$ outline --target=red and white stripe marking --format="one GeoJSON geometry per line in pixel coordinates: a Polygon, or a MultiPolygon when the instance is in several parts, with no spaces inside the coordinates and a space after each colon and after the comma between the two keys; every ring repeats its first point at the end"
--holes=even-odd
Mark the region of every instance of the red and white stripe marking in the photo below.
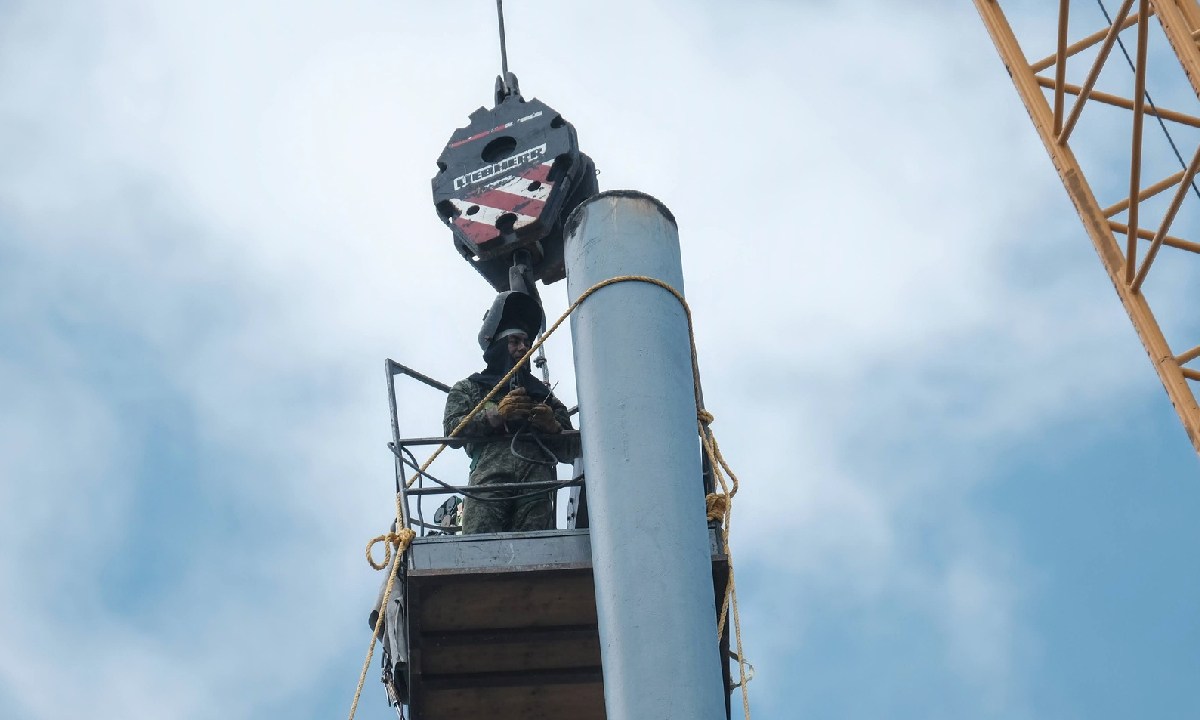
{"type": "Polygon", "coordinates": [[[500,217],[507,214],[514,214],[517,218],[513,226],[516,231],[536,221],[540,215],[550,194],[553,184],[546,182],[553,160],[527,169],[499,183],[463,200],[451,199],[452,203],[459,212],[454,222],[475,245],[481,246],[498,238],[499,234],[495,224],[500,217]],[[529,189],[534,183],[538,183],[534,189],[529,189]]]}

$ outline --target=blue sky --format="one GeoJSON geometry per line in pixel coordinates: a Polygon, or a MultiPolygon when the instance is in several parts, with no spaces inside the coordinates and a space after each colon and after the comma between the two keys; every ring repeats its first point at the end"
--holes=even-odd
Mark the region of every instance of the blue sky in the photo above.
{"type": "MultiPolygon", "coordinates": [[[[723,450],[743,479],[733,538],[756,718],[1192,718],[1200,716],[1200,581],[1197,460],[974,10],[968,3],[591,3],[508,2],[509,59],[525,91],[565,113],[600,169],[601,188],[639,188],[660,197],[678,217],[706,396],[723,450]]],[[[492,3],[210,2],[193,8],[126,0],[52,8],[41,2],[0,2],[0,442],[0,713],[2,718],[325,718],[345,715],[369,637],[365,619],[380,579],[361,559],[365,540],[387,528],[392,508],[383,358],[391,357],[450,382],[479,368],[475,332],[491,291],[455,254],[428,197],[434,161],[452,130],[489,98],[497,64],[492,3]]],[[[1161,285],[1164,325],[1196,342],[1196,275],[1172,270],[1161,285]]],[[[406,434],[433,434],[440,416],[440,394],[416,385],[401,387],[406,434]]],[[[569,337],[554,337],[548,349],[560,396],[573,400],[569,337]]],[[[392,718],[373,670],[358,717],[392,718]]],[[[1014,5],[1014,24],[1036,27],[1039,2],[1014,5]]],[[[543,291],[552,317],[566,305],[562,284],[543,291]]],[[[456,455],[438,464],[448,478],[466,467],[456,455]]],[[[1104,138],[1106,119],[1080,130],[1104,138]]]]}

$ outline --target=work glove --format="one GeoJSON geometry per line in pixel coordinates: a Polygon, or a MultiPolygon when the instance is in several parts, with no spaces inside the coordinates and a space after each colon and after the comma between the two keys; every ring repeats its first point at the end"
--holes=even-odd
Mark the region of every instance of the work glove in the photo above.
{"type": "Polygon", "coordinates": [[[538,431],[549,434],[553,434],[561,432],[562,428],[555,416],[552,408],[543,402],[533,406],[529,414],[530,425],[538,431]]]}
{"type": "Polygon", "coordinates": [[[511,425],[521,423],[529,418],[533,404],[524,388],[519,387],[508,392],[499,404],[498,410],[505,423],[511,425]]]}
{"type": "Polygon", "coordinates": [[[500,414],[496,403],[489,402],[485,406],[482,415],[487,425],[493,428],[499,428],[503,426],[504,420],[500,414]]]}

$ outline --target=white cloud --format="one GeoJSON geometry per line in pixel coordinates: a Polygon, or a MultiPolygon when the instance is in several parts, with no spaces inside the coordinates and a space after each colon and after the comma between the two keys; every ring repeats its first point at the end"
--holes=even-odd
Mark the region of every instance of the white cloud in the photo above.
{"type": "MultiPolygon", "coordinates": [[[[129,467],[149,449],[126,426],[138,419],[58,362],[5,411],[4,477],[39,476],[38,484],[4,483],[4,506],[26,511],[0,531],[23,547],[52,543],[65,517],[86,517],[85,566],[47,571],[33,557],[4,558],[5,626],[22,619],[0,657],[3,682],[33,717],[60,717],[91,708],[104,717],[207,717],[248,717],[315,684],[367,636],[361,621],[378,579],[361,572],[361,543],[384,527],[392,510],[381,360],[388,355],[449,381],[476,369],[475,326],[491,292],[455,254],[429,203],[427,179],[444,140],[489,93],[495,67],[491,22],[466,22],[461,8],[419,11],[371,3],[178,8],[126,3],[95,6],[92,17],[66,19],[32,6],[16,13],[9,37],[38,36],[1,51],[0,120],[20,161],[0,173],[0,205],[35,273],[14,275],[0,306],[29,359],[2,366],[7,388],[41,361],[79,353],[81,332],[49,325],[58,313],[145,346],[191,418],[203,459],[195,480],[228,516],[228,536],[196,548],[146,603],[144,624],[95,603],[76,615],[42,599],[105,580],[98,569],[140,520],[129,511],[140,477],[129,467]],[[99,664],[68,693],[54,693],[61,658],[45,650],[74,641],[99,664]],[[48,584],[16,583],[48,573],[48,584]]],[[[1012,635],[1021,622],[1025,561],[988,533],[968,489],[986,480],[985,462],[1044,424],[1081,416],[1122,395],[1124,359],[1110,347],[1133,342],[1083,240],[1058,273],[1038,267],[1057,251],[1031,227],[1069,228],[1071,210],[971,9],[754,7],[754,14],[690,13],[668,2],[640,9],[633,25],[620,7],[541,4],[510,9],[511,58],[525,90],[566,113],[602,170],[601,187],[640,187],[663,198],[678,215],[708,399],[724,449],[744,481],[735,519],[735,550],[748,568],[787,574],[788,586],[847,594],[859,607],[900,602],[941,623],[940,650],[997,717],[1020,706],[1022,677],[1012,635]],[[940,522],[968,543],[930,555],[915,540],[940,522]]],[[[753,603],[774,610],[745,618],[749,638],[785,664],[788,635],[808,632],[804,597],[795,606],[775,598],[753,603]]],[[[405,386],[407,433],[436,432],[438,396],[405,386]]],[[[551,346],[556,375],[572,396],[566,337],[551,346]]],[[[551,317],[565,305],[561,284],[546,292],[551,317]]],[[[215,518],[180,517],[181,532],[215,518]]]]}

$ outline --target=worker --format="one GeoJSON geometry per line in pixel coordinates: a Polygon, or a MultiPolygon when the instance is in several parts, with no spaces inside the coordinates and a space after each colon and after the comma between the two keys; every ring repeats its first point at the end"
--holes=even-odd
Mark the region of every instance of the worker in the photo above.
{"type": "MultiPolygon", "coordinates": [[[[533,376],[526,361],[504,388],[485,405],[458,434],[465,437],[497,436],[495,441],[466,443],[466,452],[471,459],[469,486],[481,488],[490,484],[550,481],[557,479],[556,467],[559,462],[572,462],[579,454],[578,437],[560,438],[562,431],[572,429],[567,409],[543,382],[533,376]]],[[[540,304],[521,292],[502,293],[486,316],[479,338],[486,368],[455,384],[449,392],[443,418],[445,431],[448,435],[527,353],[542,319],[540,304]]],[[[462,534],[552,529],[554,522],[551,490],[539,488],[473,492],[464,502],[462,534]]]]}

